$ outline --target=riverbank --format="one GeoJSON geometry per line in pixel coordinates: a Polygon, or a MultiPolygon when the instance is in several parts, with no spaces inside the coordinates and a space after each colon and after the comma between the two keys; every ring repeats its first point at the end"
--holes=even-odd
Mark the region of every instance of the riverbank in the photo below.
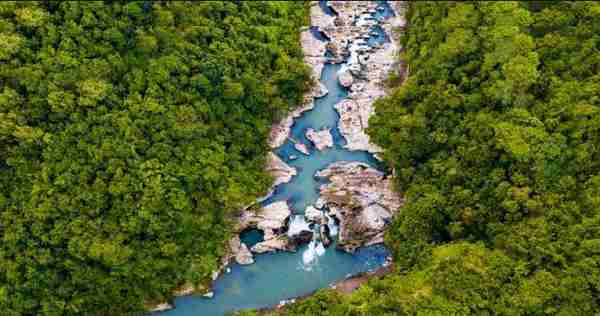
{"type": "MultiPolygon", "coordinates": [[[[366,283],[370,280],[377,278],[379,279],[395,271],[393,263],[389,262],[390,263],[373,271],[360,273],[337,282],[331,285],[327,290],[331,290],[341,294],[349,294],[358,289],[361,285],[366,283]]],[[[279,316],[285,315],[285,309],[289,304],[300,303],[304,300],[312,296],[316,293],[314,292],[299,297],[283,300],[277,305],[256,310],[257,315],[271,315],[275,314],[279,316]]]]}
{"type": "MultiPolygon", "coordinates": [[[[387,73],[392,71],[393,56],[400,50],[390,28],[391,22],[402,16],[380,2],[331,2],[331,14],[324,13],[321,2],[311,6],[311,27],[303,30],[300,37],[306,63],[313,69],[314,86],[306,95],[303,103],[287,117],[273,125],[269,145],[273,150],[269,155],[267,168],[276,179],[270,194],[251,210],[242,210],[236,220],[236,233],[258,231],[261,238],[251,245],[246,239],[234,236],[221,267],[214,275],[212,289],[204,299],[194,295],[177,298],[175,304],[177,308],[162,315],[194,315],[194,311],[202,310],[205,315],[222,316],[232,311],[272,306],[289,297],[301,297],[355,274],[337,286],[350,291],[372,276],[368,271],[377,271],[389,258],[389,252],[381,245],[383,233],[402,204],[402,199],[391,188],[391,177],[372,154],[380,151],[372,145],[365,132],[374,101],[385,94],[383,82],[387,73]],[[390,60],[378,57],[383,51],[390,60]]],[[[187,294],[199,291],[192,289],[187,294]]]]}

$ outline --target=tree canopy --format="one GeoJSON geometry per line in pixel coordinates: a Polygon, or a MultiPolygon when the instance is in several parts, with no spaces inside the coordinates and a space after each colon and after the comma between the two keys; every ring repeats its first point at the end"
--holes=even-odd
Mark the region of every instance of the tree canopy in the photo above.
{"type": "Polygon", "coordinates": [[[303,63],[298,30],[306,21],[306,4],[289,2],[100,2],[42,2],[0,2],[0,309],[3,315],[114,315],[143,311],[145,301],[167,298],[173,289],[185,283],[197,284],[209,278],[223,252],[223,243],[229,235],[228,215],[266,192],[273,180],[263,171],[267,149],[266,140],[272,121],[300,102],[310,72],[303,63]]]}
{"type": "Polygon", "coordinates": [[[327,290],[286,309],[286,315],[593,315],[600,313],[600,146],[600,4],[596,2],[420,2],[409,4],[407,31],[402,35],[403,57],[410,69],[407,81],[378,103],[368,131],[374,141],[384,148],[383,158],[396,172],[397,187],[408,200],[385,237],[394,254],[396,272],[379,280],[373,280],[351,295],[343,295],[327,290]]]}

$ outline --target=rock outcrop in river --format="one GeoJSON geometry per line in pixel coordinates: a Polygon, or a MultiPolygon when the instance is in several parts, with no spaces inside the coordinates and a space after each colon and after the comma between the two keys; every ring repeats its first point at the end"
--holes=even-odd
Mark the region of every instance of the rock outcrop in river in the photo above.
{"type": "Polygon", "coordinates": [[[360,162],[341,162],[333,163],[327,168],[317,173],[318,177],[327,178],[330,182],[324,185],[320,189],[321,196],[325,203],[324,209],[328,210],[329,214],[335,216],[340,222],[338,247],[349,252],[354,252],[358,247],[383,242],[383,233],[387,225],[402,205],[402,200],[392,187],[392,178],[360,162]]]}
{"type": "Polygon", "coordinates": [[[401,48],[394,32],[395,28],[403,27],[406,23],[404,19],[402,3],[393,1],[389,3],[396,13],[394,17],[381,21],[375,20],[372,13],[376,11],[377,3],[368,1],[328,1],[329,5],[338,15],[333,19],[319,19],[319,27],[326,32],[330,39],[330,46],[336,47],[334,58],[341,59],[346,58],[346,63],[340,72],[338,77],[342,85],[349,88],[351,92],[347,101],[336,107],[340,114],[340,131],[347,141],[345,148],[352,150],[364,150],[374,153],[381,152],[380,148],[370,142],[365,130],[368,126],[368,119],[373,113],[373,104],[376,99],[385,95],[384,82],[396,63],[396,56],[401,48]],[[372,46],[367,42],[377,26],[383,30],[381,36],[388,36],[383,44],[372,46]]]}
{"type": "Polygon", "coordinates": [[[242,265],[246,265],[254,263],[253,255],[252,254],[245,243],[241,242],[239,236],[235,235],[229,242],[229,246],[231,250],[233,256],[238,264],[242,265]]]}
{"type": "MultiPolygon", "coordinates": [[[[329,165],[315,175],[330,181],[319,188],[320,198],[305,210],[305,214],[293,214],[287,201],[278,201],[278,191],[274,187],[289,185],[302,176],[303,164],[315,155],[326,156],[328,152],[335,152],[335,162],[342,157],[353,156],[347,152],[361,150],[376,154],[382,150],[371,142],[365,131],[369,118],[373,113],[373,102],[385,94],[384,80],[395,67],[395,57],[400,48],[393,28],[405,27],[401,2],[389,2],[396,14],[390,18],[377,20],[377,12],[387,11],[374,1],[326,1],[336,15],[326,14],[315,1],[311,5],[311,27],[302,29],[300,36],[305,62],[312,70],[313,85],[298,108],[272,126],[268,142],[271,149],[278,149],[288,141],[306,156],[294,157],[301,163],[288,162],[299,169],[291,167],[274,152],[268,153],[266,170],[275,178],[271,193],[260,201],[263,206],[252,211],[247,209],[240,212],[234,232],[239,233],[247,229],[255,228],[264,231],[264,240],[249,248],[236,235],[229,241],[226,255],[222,259],[221,268],[213,273],[213,281],[226,269],[227,264],[233,260],[242,265],[254,263],[253,254],[274,251],[294,251],[298,243],[309,242],[309,246],[300,257],[304,264],[317,262],[316,257],[324,254],[328,245],[334,242],[334,236],[338,235],[338,247],[352,253],[359,247],[382,242],[385,228],[401,206],[402,200],[392,189],[391,178],[364,163],[339,161],[329,165]],[[342,64],[335,80],[348,89],[348,97],[338,102],[341,98],[325,106],[333,106],[340,116],[339,121],[327,122],[329,127],[337,128],[346,141],[344,145],[346,152],[341,152],[329,129],[321,125],[299,125],[315,127],[301,131],[319,152],[309,150],[296,133],[295,138],[290,135],[294,121],[302,118],[303,113],[315,107],[314,98],[338,96],[334,91],[338,86],[326,85],[319,81],[326,62],[342,64]],[[278,202],[267,202],[269,197],[278,202]]],[[[176,295],[186,295],[198,291],[206,291],[206,287],[185,285],[178,291],[176,295]]],[[[156,310],[172,308],[169,302],[156,306],[156,310]]],[[[355,159],[365,159],[357,155],[355,159]]],[[[296,156],[286,153],[289,157],[296,156]]]]}
{"type": "Polygon", "coordinates": [[[313,130],[315,129],[309,128],[306,133],[306,137],[313,143],[318,150],[323,150],[329,147],[333,147],[333,138],[331,134],[329,129],[325,129],[318,131],[313,130]]]}

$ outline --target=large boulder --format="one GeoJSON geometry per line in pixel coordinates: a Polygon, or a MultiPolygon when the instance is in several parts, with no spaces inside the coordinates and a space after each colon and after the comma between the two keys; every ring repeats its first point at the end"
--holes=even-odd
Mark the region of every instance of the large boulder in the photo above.
{"type": "Polygon", "coordinates": [[[277,251],[295,251],[295,244],[285,235],[279,235],[279,236],[272,238],[256,244],[251,248],[251,251],[257,253],[261,253],[277,251]]]}
{"type": "MultiPolygon", "coordinates": [[[[258,211],[252,212],[245,209],[238,218],[238,223],[235,228],[235,231],[240,232],[248,228],[255,228],[264,232],[264,241],[256,244],[250,250],[257,253],[280,250],[285,251],[291,251],[295,250],[295,246],[290,242],[285,233],[287,231],[289,219],[291,215],[291,211],[286,201],[279,201],[267,205],[258,211]]],[[[246,246],[242,243],[240,246],[240,261],[249,261],[247,254],[242,247],[246,246]]]]}
{"type": "Polygon", "coordinates": [[[256,228],[263,231],[265,240],[273,238],[279,235],[287,230],[287,226],[291,211],[286,201],[280,201],[269,204],[258,210],[253,211],[247,210],[242,211],[240,215],[237,218],[237,224],[234,229],[237,232],[241,232],[246,229],[251,228],[256,228]]]}
{"type": "Polygon", "coordinates": [[[262,209],[255,217],[257,220],[256,227],[264,232],[264,239],[267,240],[273,238],[277,235],[283,233],[286,229],[287,222],[291,214],[291,211],[286,201],[280,201],[264,206],[262,209]]]}
{"type": "Polygon", "coordinates": [[[315,86],[316,91],[314,93],[314,97],[319,98],[323,97],[328,94],[328,90],[327,87],[323,84],[319,82],[319,84],[315,86]]]}
{"type": "Polygon", "coordinates": [[[318,172],[316,176],[328,178],[329,182],[320,188],[320,193],[332,215],[340,220],[340,226],[338,247],[349,252],[354,252],[356,248],[379,241],[382,234],[388,224],[399,209],[403,201],[397,193],[393,190],[391,177],[387,176],[363,163],[357,162],[342,162],[333,163],[327,168],[318,172]]]}
{"type": "Polygon", "coordinates": [[[308,221],[320,224],[324,222],[324,215],[322,211],[312,206],[308,206],[305,210],[305,214],[304,215],[308,221]]]}
{"type": "Polygon", "coordinates": [[[310,10],[311,25],[317,27],[324,32],[328,32],[334,28],[334,21],[335,17],[327,14],[319,7],[319,3],[315,1],[311,3],[311,12],[310,10]]]}
{"type": "Polygon", "coordinates": [[[313,233],[309,223],[305,219],[304,215],[293,215],[289,222],[288,228],[287,235],[291,241],[296,245],[309,242],[312,239],[313,233]]]}
{"type": "Polygon", "coordinates": [[[290,241],[295,245],[305,244],[310,242],[313,238],[313,232],[309,230],[302,230],[301,232],[290,237],[290,241]]]}
{"type": "Polygon", "coordinates": [[[243,265],[248,265],[254,263],[253,255],[252,254],[245,243],[241,242],[239,236],[234,236],[229,242],[229,246],[233,256],[238,264],[243,265]]]}
{"type": "Polygon", "coordinates": [[[340,115],[339,126],[340,132],[345,138],[347,143],[344,147],[350,150],[363,150],[375,153],[383,151],[379,147],[371,143],[369,136],[366,134],[365,130],[368,126],[369,117],[373,114],[374,111],[371,100],[360,99],[361,102],[351,99],[345,99],[334,106],[340,115]]]}
{"type": "Polygon", "coordinates": [[[318,131],[311,128],[307,128],[306,137],[314,144],[317,149],[321,151],[329,147],[333,147],[333,138],[331,134],[329,129],[325,129],[318,131]]]}
{"type": "Polygon", "coordinates": [[[300,38],[302,49],[303,47],[304,56],[313,57],[320,57],[324,56],[326,49],[326,42],[320,40],[315,37],[313,33],[309,30],[305,30],[300,33],[300,38]]]}
{"type": "Polygon", "coordinates": [[[348,88],[351,87],[354,81],[354,78],[351,72],[347,69],[343,69],[338,72],[338,80],[340,84],[344,87],[348,88]]]}

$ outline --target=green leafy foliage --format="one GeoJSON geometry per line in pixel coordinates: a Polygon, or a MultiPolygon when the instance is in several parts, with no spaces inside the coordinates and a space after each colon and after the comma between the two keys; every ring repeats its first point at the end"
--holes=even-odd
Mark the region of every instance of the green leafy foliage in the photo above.
{"type": "Polygon", "coordinates": [[[402,40],[410,73],[406,82],[378,103],[368,131],[374,141],[385,149],[383,157],[396,171],[398,188],[406,194],[407,202],[385,237],[394,254],[397,271],[379,280],[372,280],[354,293],[345,296],[328,290],[286,308],[285,315],[595,315],[600,313],[600,148],[600,4],[592,2],[419,2],[410,4],[408,15],[409,26],[402,40]]]}
{"type": "Polygon", "coordinates": [[[308,76],[299,45],[299,28],[305,23],[306,9],[304,3],[280,2],[1,2],[0,7],[0,304],[1,315],[116,315],[142,311],[144,302],[168,298],[173,289],[185,283],[201,284],[216,267],[229,231],[228,215],[266,192],[272,180],[263,172],[267,148],[266,141],[271,122],[300,102],[308,76]]]}

